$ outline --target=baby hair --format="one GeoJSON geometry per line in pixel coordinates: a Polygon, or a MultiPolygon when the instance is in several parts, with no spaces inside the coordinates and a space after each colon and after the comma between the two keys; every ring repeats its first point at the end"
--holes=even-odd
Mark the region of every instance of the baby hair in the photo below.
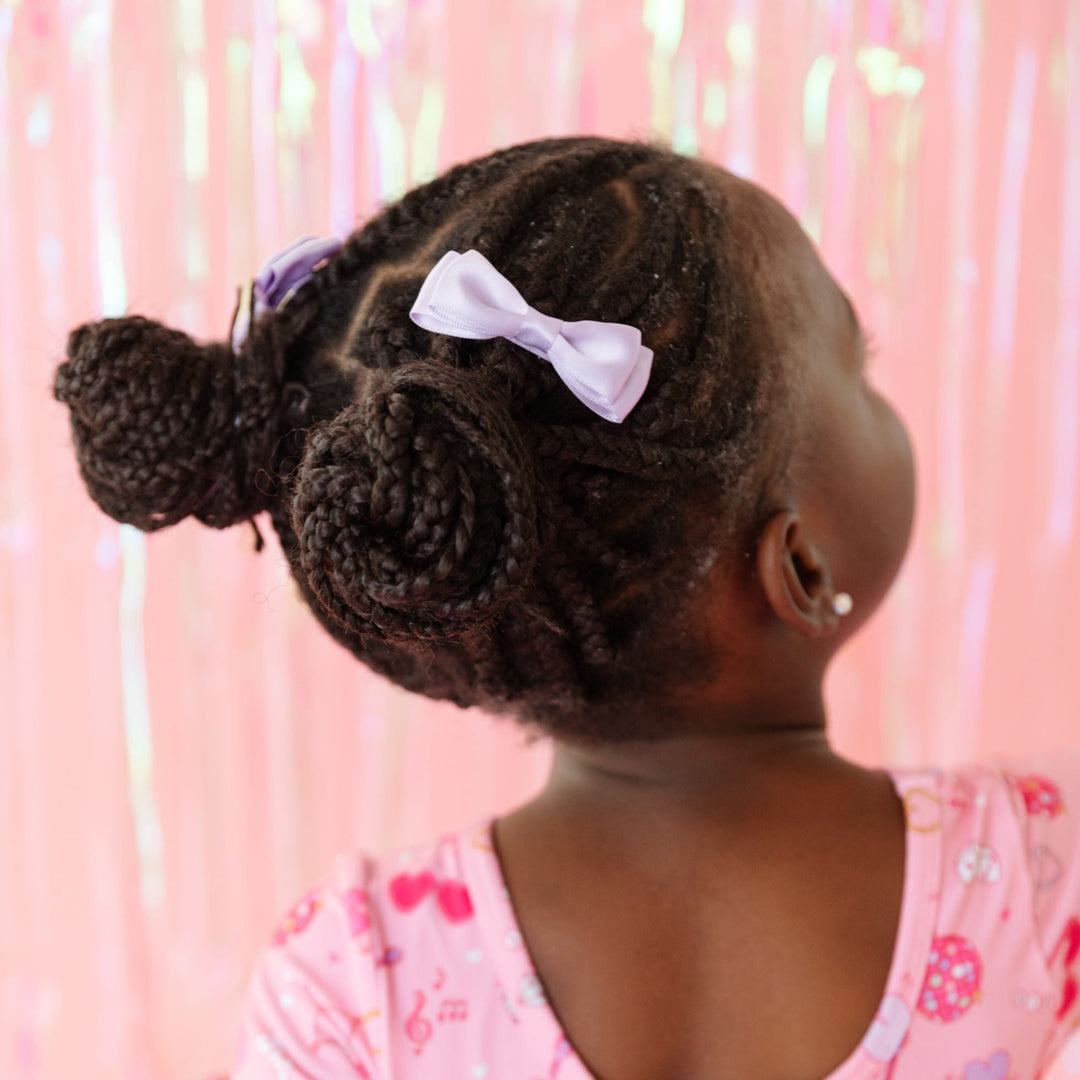
{"type": "Polygon", "coordinates": [[[605,742],[665,736],[662,714],[645,724],[625,707],[647,691],[652,700],[716,669],[692,630],[692,588],[718,559],[736,558],[760,528],[770,484],[790,459],[790,395],[745,244],[736,241],[728,200],[703,165],[659,142],[569,137],[525,142],[458,165],[380,210],[283,305],[256,318],[243,345],[207,344],[139,316],[99,321],[74,329],[55,379],[55,397],[68,405],[81,473],[94,501],[114,519],[153,532],[190,516],[219,529],[269,514],[304,600],[335,639],[373,669],[413,692],[516,717],[528,727],[557,736],[605,742]],[[531,306],[562,319],[617,321],[638,327],[655,360],[645,395],[620,425],[598,417],[572,395],[548,364],[506,339],[470,340],[430,333],[411,322],[408,312],[428,271],[446,251],[477,249],[514,284],[531,306]]]}

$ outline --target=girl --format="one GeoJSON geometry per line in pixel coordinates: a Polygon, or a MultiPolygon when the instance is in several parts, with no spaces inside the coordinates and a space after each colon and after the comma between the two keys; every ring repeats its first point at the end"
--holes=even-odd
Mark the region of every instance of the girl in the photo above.
{"type": "Polygon", "coordinates": [[[350,853],[290,911],[256,967],[247,998],[236,1080],[282,1077],[382,1080],[823,1080],[1029,1080],[1042,1074],[1075,1023],[1080,926],[1080,761],[870,771],[837,757],[828,743],[821,685],[828,662],[888,593],[910,541],[914,500],[913,456],[903,424],[863,375],[865,345],[856,315],[795,220],[760,188],[658,143],[580,137],[530,141],[457,166],[383,210],[343,244],[305,240],[266,265],[234,321],[232,343],[205,344],[136,316],[76,328],[54,386],[70,413],[83,479],[106,513],[150,532],[191,516],[221,529],[268,511],[304,598],[329,632],[364,663],[414,692],[503,714],[556,742],[546,789],[522,807],[392,857],[350,853]]]}

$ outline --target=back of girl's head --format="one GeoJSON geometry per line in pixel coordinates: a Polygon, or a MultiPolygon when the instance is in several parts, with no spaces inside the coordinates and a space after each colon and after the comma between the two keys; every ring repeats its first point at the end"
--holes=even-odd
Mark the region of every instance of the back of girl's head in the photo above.
{"type": "Polygon", "coordinates": [[[694,586],[717,559],[736,559],[760,526],[769,478],[759,469],[767,446],[772,470],[784,467],[787,395],[762,304],[735,239],[724,192],[700,165],[659,144],[574,136],[520,144],[455,167],[380,211],[281,308],[258,318],[238,353],[225,344],[198,345],[185,334],[138,317],[105,320],[73,330],[55,382],[56,397],[68,404],[83,479],[105,513],[150,532],[191,516],[221,529],[268,511],[303,597],[329,632],[366,664],[413,692],[515,715],[529,726],[561,736],[600,740],[664,736],[662,711],[646,724],[626,706],[646,696],[656,701],[723,660],[700,644],[694,628],[694,586]],[[422,281],[444,252],[479,249],[536,309],[565,320],[592,319],[632,324],[655,355],[645,396],[620,425],[602,419],[576,400],[549,365],[506,339],[476,341],[428,333],[408,318],[422,281]]]}

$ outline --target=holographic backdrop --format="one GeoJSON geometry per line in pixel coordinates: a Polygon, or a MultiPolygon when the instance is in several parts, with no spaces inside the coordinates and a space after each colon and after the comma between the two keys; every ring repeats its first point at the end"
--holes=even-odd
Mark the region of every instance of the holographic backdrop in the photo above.
{"type": "Polygon", "coordinates": [[[150,537],[107,521],[88,500],[77,474],[64,410],[50,395],[68,328],[88,318],[138,311],[204,336],[225,337],[238,287],[266,256],[302,233],[345,232],[380,205],[453,163],[512,142],[551,134],[668,135],[679,152],[700,154],[760,181],[793,208],[853,296],[880,349],[871,373],[909,423],[921,485],[913,546],[892,595],[831,671],[828,688],[836,745],[866,764],[940,762],[1075,742],[1080,721],[1080,542],[1077,538],[1080,389],[1080,0],[303,0],[0,0],[0,1078],[16,1080],[198,1080],[229,1068],[245,977],[277,918],[342,848],[393,849],[522,801],[543,782],[549,747],[524,745],[513,727],[408,697],[369,675],[300,607],[273,536],[257,556],[249,527],[219,533],[192,522],[150,537]]]}

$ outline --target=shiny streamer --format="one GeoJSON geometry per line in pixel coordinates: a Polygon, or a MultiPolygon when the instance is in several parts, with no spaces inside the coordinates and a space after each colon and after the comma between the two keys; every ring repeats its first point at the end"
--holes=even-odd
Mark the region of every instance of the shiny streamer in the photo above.
{"type": "MultiPolygon", "coordinates": [[[[862,763],[919,764],[1072,742],[1080,584],[1080,3],[989,4],[974,0],[787,0],[783,3],[579,0],[499,5],[406,0],[83,0],[60,3],[0,0],[0,847],[0,1076],[26,1080],[204,1080],[229,1068],[247,972],[280,914],[345,848],[395,849],[520,802],[544,782],[551,747],[523,744],[514,726],[408,696],[368,673],[320,630],[299,600],[271,531],[263,554],[252,553],[249,530],[210,531],[190,522],[149,538],[105,520],[84,495],[64,416],[46,390],[70,326],[134,309],[223,341],[239,286],[268,254],[301,234],[344,234],[410,187],[497,145],[554,134],[663,135],[679,153],[699,154],[762,182],[791,208],[853,298],[880,349],[870,376],[905,416],[916,447],[921,492],[911,551],[889,599],[831,668],[827,689],[834,744],[862,763]]],[[[1053,1080],[1080,1076],[1076,1052],[1065,1057],[1053,1080]]]]}

